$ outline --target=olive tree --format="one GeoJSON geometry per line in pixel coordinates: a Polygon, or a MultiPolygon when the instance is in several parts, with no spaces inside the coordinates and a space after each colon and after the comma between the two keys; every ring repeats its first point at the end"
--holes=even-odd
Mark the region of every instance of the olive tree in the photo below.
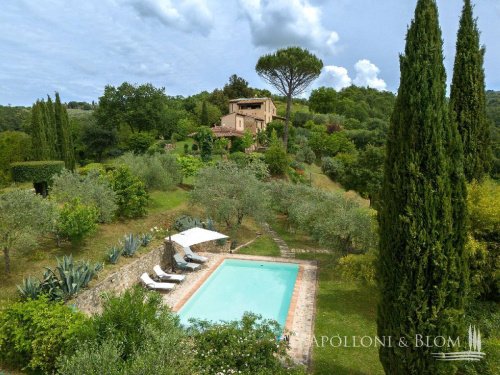
{"type": "Polygon", "coordinates": [[[0,195],[0,245],[4,254],[5,268],[6,273],[10,273],[10,252],[13,250],[21,250],[37,244],[37,241],[40,236],[51,231],[54,226],[57,216],[56,206],[49,200],[45,199],[41,196],[27,190],[15,190],[10,192],[0,195]]]}
{"type": "Polygon", "coordinates": [[[283,138],[285,149],[287,149],[289,126],[292,102],[292,98],[304,92],[307,88],[320,74],[323,67],[323,62],[307,50],[297,47],[288,47],[290,48],[280,49],[273,53],[265,55],[259,58],[255,68],[258,75],[278,90],[282,94],[286,97],[287,101],[286,112],[286,118],[283,138]]]}
{"type": "Polygon", "coordinates": [[[250,216],[256,218],[257,220],[262,219],[266,216],[269,204],[269,196],[264,184],[256,176],[253,170],[249,168],[239,168],[234,162],[222,162],[217,165],[206,168],[200,171],[197,176],[191,196],[192,201],[204,207],[208,216],[216,220],[225,223],[229,229],[240,225],[245,217],[250,216]]]}

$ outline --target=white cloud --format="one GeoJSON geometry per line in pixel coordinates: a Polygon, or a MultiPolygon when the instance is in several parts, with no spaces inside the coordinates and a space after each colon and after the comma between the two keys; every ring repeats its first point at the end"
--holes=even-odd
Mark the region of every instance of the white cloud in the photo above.
{"type": "Polygon", "coordinates": [[[248,19],[253,43],[256,46],[261,46],[273,48],[277,48],[292,45],[297,45],[315,50],[315,51],[329,54],[333,52],[340,36],[334,31],[325,29],[321,22],[321,11],[319,7],[314,6],[307,0],[238,0],[244,15],[248,19]]]}
{"type": "Polygon", "coordinates": [[[323,68],[323,70],[318,80],[319,86],[323,86],[332,87],[337,91],[349,86],[352,84],[352,81],[348,74],[348,70],[343,67],[331,65],[328,65],[323,68]]]}
{"type": "Polygon", "coordinates": [[[320,76],[313,86],[318,87],[322,86],[331,87],[338,91],[353,84],[359,86],[368,87],[380,90],[386,90],[386,84],[384,80],[378,77],[380,71],[377,66],[366,59],[362,59],[357,62],[354,67],[356,74],[353,80],[350,76],[348,70],[344,67],[332,65],[325,65],[320,76]]]}
{"type": "Polygon", "coordinates": [[[366,59],[363,59],[358,61],[355,65],[356,76],[353,81],[354,84],[358,86],[363,86],[373,88],[379,90],[385,90],[387,86],[385,81],[377,76],[380,72],[380,70],[377,66],[366,59]]]}
{"type": "Polygon", "coordinates": [[[213,16],[207,5],[206,0],[127,0],[126,3],[132,6],[137,13],[142,17],[155,19],[167,26],[189,33],[196,33],[207,36],[213,27],[213,16]]]}

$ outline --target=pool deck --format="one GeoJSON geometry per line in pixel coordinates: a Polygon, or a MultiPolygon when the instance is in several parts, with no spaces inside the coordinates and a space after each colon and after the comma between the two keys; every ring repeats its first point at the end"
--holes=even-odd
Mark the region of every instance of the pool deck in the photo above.
{"type": "Polygon", "coordinates": [[[186,272],[187,278],[173,290],[163,295],[163,301],[174,311],[178,311],[225,259],[235,259],[291,263],[300,265],[285,326],[286,330],[290,333],[290,345],[289,354],[295,362],[308,366],[311,360],[314,329],[316,291],[317,287],[317,263],[313,261],[301,260],[297,259],[234,254],[199,253],[210,258],[199,270],[192,272],[186,272]]]}

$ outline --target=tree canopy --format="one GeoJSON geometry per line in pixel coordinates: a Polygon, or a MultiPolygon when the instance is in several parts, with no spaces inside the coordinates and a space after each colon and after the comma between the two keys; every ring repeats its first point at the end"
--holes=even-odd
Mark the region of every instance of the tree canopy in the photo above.
{"type": "Polygon", "coordinates": [[[274,87],[287,98],[287,103],[285,127],[283,137],[285,148],[287,148],[288,141],[289,125],[292,101],[293,97],[304,92],[307,88],[320,74],[323,67],[323,62],[314,55],[305,49],[298,47],[291,47],[280,49],[273,53],[265,55],[259,58],[255,68],[258,75],[274,87]]]}

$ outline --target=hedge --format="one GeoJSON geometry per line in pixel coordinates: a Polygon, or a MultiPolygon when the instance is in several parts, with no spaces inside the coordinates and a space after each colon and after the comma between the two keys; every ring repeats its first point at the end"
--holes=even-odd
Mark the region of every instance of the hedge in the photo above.
{"type": "Polygon", "coordinates": [[[19,182],[31,182],[35,183],[46,182],[51,180],[52,176],[62,171],[64,167],[64,161],[33,161],[29,162],[17,162],[11,164],[12,174],[14,181],[19,182]]]}

